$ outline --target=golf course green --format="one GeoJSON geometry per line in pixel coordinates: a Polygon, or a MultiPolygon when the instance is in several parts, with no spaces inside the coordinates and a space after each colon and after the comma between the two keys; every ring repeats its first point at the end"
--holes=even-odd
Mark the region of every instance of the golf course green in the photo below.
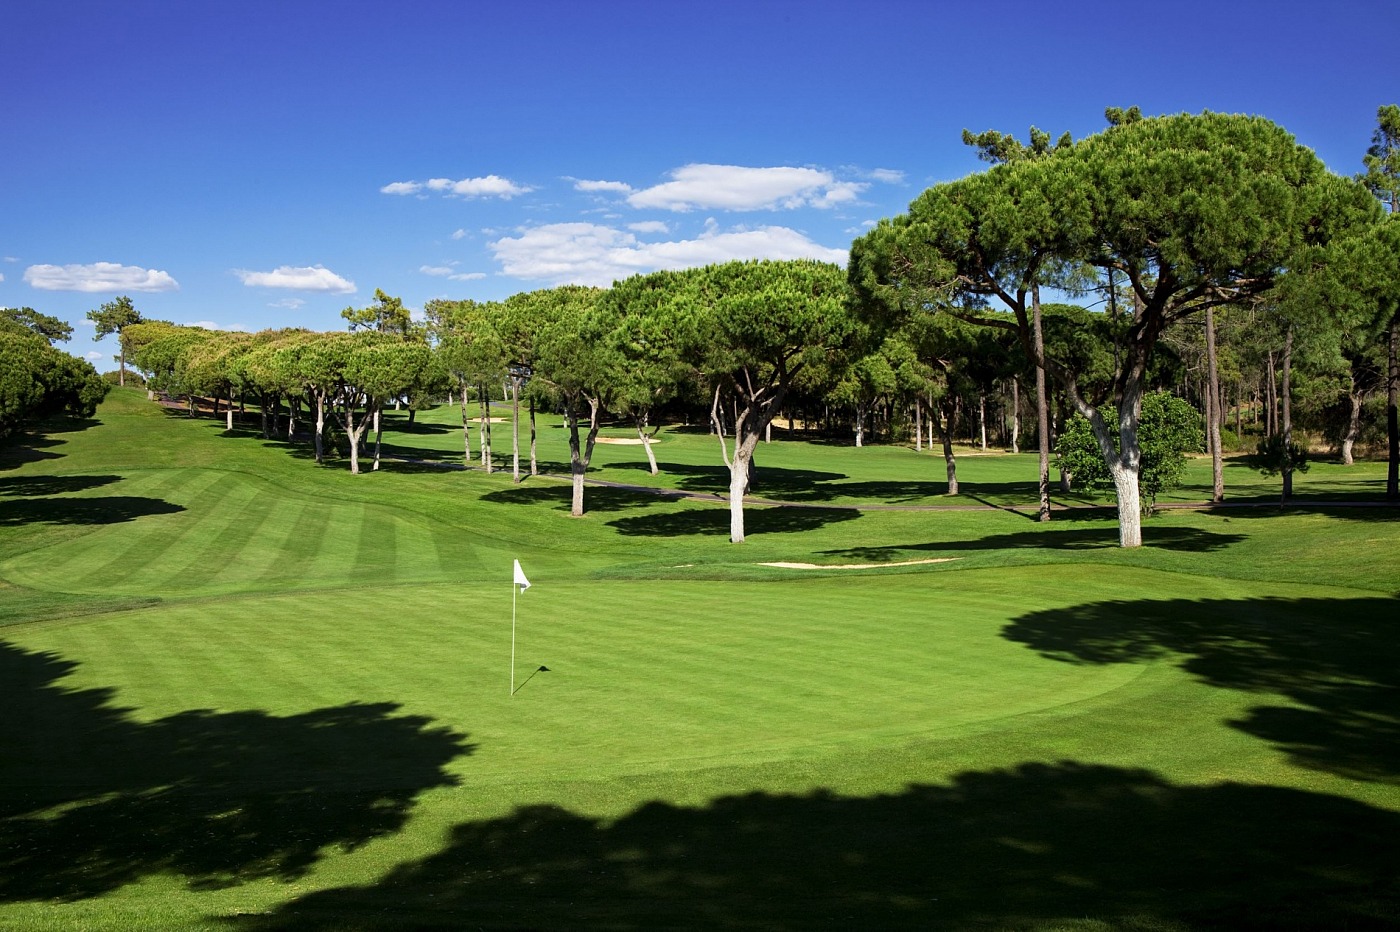
{"type": "MultiPolygon", "coordinates": [[[[459,408],[390,416],[381,469],[352,477],[341,460],[315,465],[308,443],[263,439],[252,416],[232,430],[119,388],[89,421],[58,421],[0,454],[0,929],[823,928],[1133,929],[1400,928],[1400,510],[1382,505],[1384,463],[1315,464],[1280,508],[1277,483],[1231,462],[1225,508],[1180,507],[1209,497],[1208,459],[1144,522],[1144,548],[1120,550],[1113,510],[1091,494],[1057,495],[1054,521],[1035,522],[1035,455],[962,450],[960,496],[946,496],[942,455],[894,445],[857,447],[775,432],[759,451],[746,543],[728,543],[727,473],[703,428],[663,428],[653,477],[638,444],[599,444],[581,518],[569,517],[567,436],[556,417],[540,417],[540,476],[512,482],[509,423],[494,424],[495,472],[463,468],[459,408]],[[533,584],[517,594],[510,580],[516,558],[533,584]]],[[[602,431],[612,441],[636,436],[622,424],[602,431]]]]}

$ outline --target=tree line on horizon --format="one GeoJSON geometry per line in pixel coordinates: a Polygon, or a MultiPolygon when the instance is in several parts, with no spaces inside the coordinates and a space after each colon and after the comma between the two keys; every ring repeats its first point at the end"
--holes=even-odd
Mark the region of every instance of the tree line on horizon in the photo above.
{"type": "Polygon", "coordinates": [[[987,431],[1019,449],[1022,416],[1034,412],[1033,436],[1039,448],[1041,516],[1048,519],[1050,446],[1059,438],[1061,483],[1103,481],[1116,491],[1122,545],[1140,545],[1142,504],[1160,489],[1157,446],[1169,421],[1175,446],[1204,443],[1215,464],[1215,500],[1223,498],[1222,452],[1256,433],[1255,462],[1282,474],[1285,496],[1307,453],[1294,432],[1307,427],[1330,438],[1348,463],[1383,402],[1388,458],[1387,497],[1397,498],[1397,394],[1400,370],[1400,106],[1382,106],[1363,176],[1336,176],[1283,129],[1262,118],[1208,113],[1145,117],[1136,109],[1107,111],[1108,129],[1078,141],[1031,130],[1028,143],[998,132],[963,136],[992,167],[931,189],[853,243],[848,269],[809,260],[740,262],[637,275],[604,288],[561,286],[516,294],[502,301],[433,300],[419,324],[397,299],[378,290],[370,307],[345,309],[348,331],[271,330],[247,335],[142,320],[124,297],[89,314],[101,333],[118,333],[123,358],[147,374],[151,389],[194,398],[254,398],[265,418],[287,405],[287,435],[306,421],[320,463],[329,423],[346,439],[352,473],[371,434],[378,468],[380,412],[387,403],[419,407],[450,395],[462,404],[464,458],[472,461],[468,406],[475,397],[480,462],[492,469],[488,397],[502,397],[513,405],[512,476],[521,481],[521,404],[530,413],[532,474],[534,411],[542,407],[562,413],[569,431],[574,514],[583,513],[583,480],[604,415],[629,418],[645,441],[669,409],[707,416],[730,474],[731,540],[744,540],[742,499],[755,480],[754,451],[779,415],[844,426],[860,446],[869,432],[942,444],[951,494],[957,491],[955,435],[987,443],[987,431]],[[1152,399],[1163,390],[1199,409],[1196,432],[1152,399]],[[1042,290],[1086,305],[1041,300],[1042,290]]]}

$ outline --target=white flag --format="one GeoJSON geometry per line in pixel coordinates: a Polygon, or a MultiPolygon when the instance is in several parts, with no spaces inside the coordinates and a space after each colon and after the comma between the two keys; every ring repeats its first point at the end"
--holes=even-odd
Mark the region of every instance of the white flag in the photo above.
{"type": "Polygon", "coordinates": [[[518,559],[514,561],[514,584],[521,586],[521,591],[530,588],[531,584],[525,575],[518,559]]]}

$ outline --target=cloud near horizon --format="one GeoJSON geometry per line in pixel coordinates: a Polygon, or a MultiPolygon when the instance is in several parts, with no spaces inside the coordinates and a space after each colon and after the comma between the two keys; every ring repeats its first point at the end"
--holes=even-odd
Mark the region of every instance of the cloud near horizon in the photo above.
{"type": "Polygon", "coordinates": [[[769,226],[720,232],[712,220],[703,234],[696,239],[653,243],[642,242],[631,232],[585,222],[546,224],[521,230],[519,236],[505,237],[488,244],[507,277],[543,281],[552,285],[575,284],[604,286],[639,273],[665,269],[680,269],[734,260],[810,258],[844,265],[848,257],[847,250],[825,248],[794,229],[769,226]]]}
{"type": "Polygon", "coordinates": [[[740,211],[810,207],[827,208],[854,202],[869,185],[862,182],[839,181],[829,172],[811,168],[779,167],[750,167],[694,163],[671,171],[667,182],[628,194],[626,201],[635,208],[651,208],[682,212],[698,209],[718,209],[740,211]]]}
{"type": "Polygon", "coordinates": [[[272,271],[262,272],[243,270],[234,270],[245,286],[273,288],[340,294],[351,294],[357,290],[355,282],[345,279],[319,264],[311,267],[300,267],[282,266],[272,271]]]}
{"type": "Polygon", "coordinates": [[[456,281],[472,281],[486,278],[487,274],[483,272],[473,272],[461,273],[456,270],[456,262],[451,262],[446,265],[440,266],[434,266],[424,265],[420,266],[419,272],[426,275],[445,278],[456,281]]]}
{"type": "Polygon", "coordinates": [[[533,187],[516,183],[505,178],[492,174],[487,176],[457,180],[436,178],[423,182],[416,181],[394,182],[380,188],[381,193],[400,196],[419,195],[425,192],[433,192],[448,196],[467,198],[496,197],[507,199],[533,191],[533,187]]]}
{"type": "Polygon", "coordinates": [[[25,271],[23,280],[35,289],[91,293],[114,292],[144,292],[151,293],[179,290],[178,282],[165,271],[122,265],[110,262],[97,262],[89,264],[72,264],[60,266],[45,264],[31,265],[25,271]]]}

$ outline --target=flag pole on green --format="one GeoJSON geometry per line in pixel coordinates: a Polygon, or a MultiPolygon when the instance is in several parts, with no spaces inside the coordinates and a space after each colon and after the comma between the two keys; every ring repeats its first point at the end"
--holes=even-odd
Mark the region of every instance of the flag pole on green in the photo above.
{"type": "Polygon", "coordinates": [[[513,697],[515,691],[514,682],[516,643],[516,600],[519,593],[529,588],[531,584],[524,573],[519,562],[516,558],[513,562],[512,607],[512,637],[510,683],[510,693],[513,697]]]}

